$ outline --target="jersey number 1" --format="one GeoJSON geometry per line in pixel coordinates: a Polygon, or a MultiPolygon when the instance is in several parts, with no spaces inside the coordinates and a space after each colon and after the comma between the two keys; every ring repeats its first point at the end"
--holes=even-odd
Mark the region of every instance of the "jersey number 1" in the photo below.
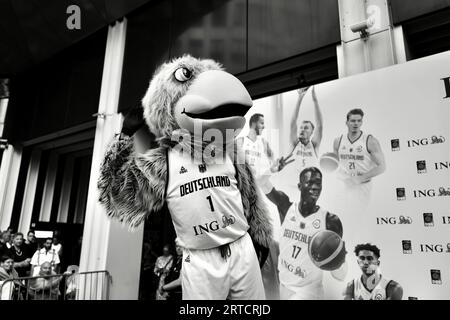
{"type": "Polygon", "coordinates": [[[209,197],[205,197],[208,199],[210,206],[212,212],[216,211],[214,210],[214,206],[212,201],[211,196],[207,196],[209,197]]]}

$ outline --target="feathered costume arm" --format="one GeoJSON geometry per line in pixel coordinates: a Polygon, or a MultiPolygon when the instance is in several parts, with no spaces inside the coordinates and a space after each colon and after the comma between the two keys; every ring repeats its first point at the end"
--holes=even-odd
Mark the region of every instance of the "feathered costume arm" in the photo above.
{"type": "Polygon", "coordinates": [[[261,200],[263,196],[257,187],[250,167],[247,163],[241,164],[235,163],[236,173],[236,178],[238,183],[238,187],[241,193],[244,211],[249,225],[249,233],[254,242],[264,247],[269,248],[270,243],[272,240],[272,225],[268,217],[268,213],[266,207],[261,200]]]}
{"type": "Polygon", "coordinates": [[[98,183],[98,188],[100,192],[99,201],[105,206],[108,216],[112,217],[124,222],[132,228],[139,226],[151,212],[158,211],[163,207],[165,199],[164,198],[166,173],[166,154],[165,149],[161,148],[150,149],[144,154],[139,154],[134,151],[133,137],[123,139],[115,139],[109,147],[101,164],[100,177],[98,183]]]}

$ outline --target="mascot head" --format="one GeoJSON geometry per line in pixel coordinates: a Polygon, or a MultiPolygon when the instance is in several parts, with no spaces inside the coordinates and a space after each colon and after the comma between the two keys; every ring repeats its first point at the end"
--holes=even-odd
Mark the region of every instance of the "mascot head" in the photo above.
{"type": "Polygon", "coordinates": [[[142,101],[145,120],[150,129],[157,137],[170,138],[176,130],[183,129],[192,134],[201,133],[201,137],[206,136],[206,132],[211,129],[219,130],[222,134],[224,142],[229,142],[225,139],[235,138],[245,124],[245,115],[252,105],[251,97],[241,82],[234,76],[224,71],[221,65],[213,60],[205,59],[197,59],[189,55],[185,55],[162,65],[155,73],[151,81],[148,89],[142,101]],[[230,130],[234,131],[233,135],[229,135],[230,130]]]}

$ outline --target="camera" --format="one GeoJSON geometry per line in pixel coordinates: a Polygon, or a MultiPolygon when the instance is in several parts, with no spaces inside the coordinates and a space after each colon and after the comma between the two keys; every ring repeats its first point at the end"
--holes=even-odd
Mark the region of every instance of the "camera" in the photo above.
{"type": "Polygon", "coordinates": [[[368,29],[370,29],[374,24],[374,20],[372,19],[367,19],[367,20],[351,25],[350,28],[352,32],[357,33],[359,32],[362,38],[366,38],[369,36],[368,29]]]}

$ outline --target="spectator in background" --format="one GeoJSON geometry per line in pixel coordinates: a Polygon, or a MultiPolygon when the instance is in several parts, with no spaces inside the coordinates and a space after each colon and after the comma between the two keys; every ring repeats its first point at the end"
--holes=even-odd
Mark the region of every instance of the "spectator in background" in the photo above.
{"type": "Polygon", "coordinates": [[[13,258],[14,262],[14,268],[17,272],[20,277],[25,277],[29,275],[30,267],[30,263],[31,259],[27,249],[24,245],[24,239],[23,234],[19,232],[12,236],[13,242],[13,246],[9,250],[9,255],[13,258]]]}
{"type": "Polygon", "coordinates": [[[31,256],[36,252],[38,248],[38,244],[36,239],[35,234],[33,230],[29,230],[27,234],[27,238],[25,241],[25,245],[27,248],[28,252],[30,255],[31,256]]]}
{"type": "Polygon", "coordinates": [[[16,286],[20,286],[20,283],[13,281],[8,281],[6,280],[14,279],[19,277],[17,273],[14,269],[14,262],[13,258],[8,255],[4,254],[0,257],[0,300],[11,300],[13,296],[14,290],[16,286]]]}
{"type": "Polygon", "coordinates": [[[177,245],[176,250],[177,257],[175,259],[174,263],[171,264],[171,267],[166,276],[164,280],[165,284],[161,287],[161,291],[167,294],[167,300],[182,300],[181,278],[180,273],[181,273],[183,252],[181,247],[177,245]]]}
{"type": "Polygon", "coordinates": [[[64,275],[66,275],[66,286],[65,299],[68,300],[75,300],[77,295],[77,274],[79,271],[79,267],[75,265],[72,265],[67,268],[66,272],[64,272],[64,275]]]}
{"type": "Polygon", "coordinates": [[[0,256],[3,256],[8,250],[8,246],[7,248],[6,242],[4,238],[4,232],[1,232],[0,230],[0,256]]]}
{"type": "Polygon", "coordinates": [[[170,245],[166,244],[163,248],[163,255],[157,258],[154,270],[155,275],[159,278],[159,283],[158,288],[156,292],[156,300],[166,300],[168,294],[160,290],[165,283],[165,277],[170,270],[173,261],[173,257],[170,253],[170,245]]]}
{"type": "Polygon", "coordinates": [[[141,283],[140,298],[142,300],[155,300],[155,293],[158,286],[159,278],[154,273],[155,266],[158,256],[153,249],[153,245],[152,241],[149,237],[145,237],[143,245],[142,271],[142,275],[140,278],[141,283]]]}
{"type": "Polygon", "coordinates": [[[12,237],[15,233],[15,231],[13,227],[11,226],[10,225],[7,229],[7,231],[9,234],[10,235],[8,243],[9,243],[8,247],[11,248],[13,244],[13,240],[12,237]]]}
{"type": "Polygon", "coordinates": [[[60,244],[60,236],[59,232],[54,232],[53,241],[51,249],[55,250],[55,251],[58,255],[61,261],[62,257],[63,249],[61,242],[60,244]]]}
{"type": "Polygon", "coordinates": [[[11,238],[11,234],[9,230],[5,230],[2,234],[2,241],[8,250],[9,249],[11,248],[11,244],[10,242],[11,238]]]}
{"type": "Polygon", "coordinates": [[[47,238],[44,243],[43,248],[35,252],[31,260],[32,270],[32,275],[34,276],[38,274],[41,266],[44,262],[48,262],[51,264],[53,271],[58,272],[59,268],[60,260],[58,254],[52,247],[53,239],[51,238],[47,238]]]}
{"type": "Polygon", "coordinates": [[[52,267],[50,261],[42,263],[38,274],[39,278],[31,279],[29,282],[29,294],[33,300],[57,300],[60,294],[59,285],[61,278],[60,276],[56,276],[56,272],[52,271],[52,267]]]}

